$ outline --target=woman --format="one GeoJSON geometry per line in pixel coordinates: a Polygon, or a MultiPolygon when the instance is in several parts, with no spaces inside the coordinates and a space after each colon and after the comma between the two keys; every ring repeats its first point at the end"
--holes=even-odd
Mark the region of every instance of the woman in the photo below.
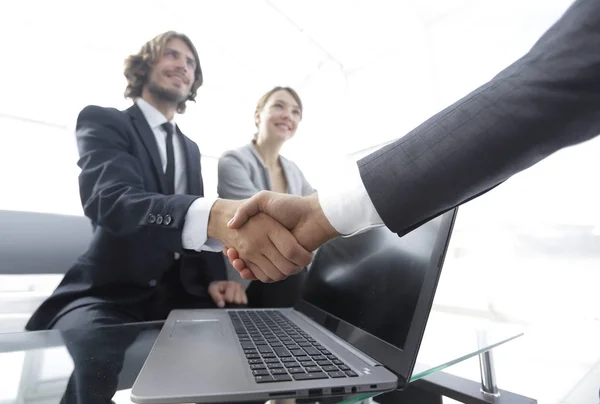
{"type": "MultiPolygon", "coordinates": [[[[278,154],[284,143],[293,137],[302,118],[303,109],[301,100],[296,91],[288,87],[275,87],[260,98],[257,104],[254,116],[257,130],[251,142],[246,146],[226,152],[220,159],[218,165],[218,197],[229,199],[247,199],[262,190],[268,190],[302,196],[308,195],[315,192],[295,163],[278,154]]],[[[306,272],[304,271],[281,282],[270,284],[264,284],[258,281],[252,282],[247,290],[249,307],[285,307],[294,305],[299,296],[306,272]]]]}

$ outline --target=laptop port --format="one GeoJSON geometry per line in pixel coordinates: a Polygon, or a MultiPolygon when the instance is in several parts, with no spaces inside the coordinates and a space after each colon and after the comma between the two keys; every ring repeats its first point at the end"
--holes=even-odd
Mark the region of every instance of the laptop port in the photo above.
{"type": "Polygon", "coordinates": [[[269,393],[269,396],[272,397],[290,396],[294,396],[296,395],[296,391],[283,391],[285,392],[281,392],[269,393]]]}
{"type": "Polygon", "coordinates": [[[373,384],[371,385],[370,386],[371,389],[376,389],[377,388],[377,384],[373,384]]]}
{"type": "Polygon", "coordinates": [[[308,394],[310,396],[322,396],[323,394],[323,390],[321,389],[309,389],[308,394]]]}
{"type": "Polygon", "coordinates": [[[343,394],[345,391],[344,387],[335,387],[331,389],[331,394],[343,394]]]}

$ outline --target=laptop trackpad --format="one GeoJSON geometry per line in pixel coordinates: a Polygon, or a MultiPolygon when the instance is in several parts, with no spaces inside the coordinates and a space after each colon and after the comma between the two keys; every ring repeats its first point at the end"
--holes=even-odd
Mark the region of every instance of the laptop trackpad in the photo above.
{"type": "Polygon", "coordinates": [[[221,327],[220,321],[216,319],[208,319],[205,320],[176,321],[170,336],[171,339],[187,339],[192,338],[197,341],[199,339],[215,340],[215,338],[222,338],[223,335],[221,327]]]}

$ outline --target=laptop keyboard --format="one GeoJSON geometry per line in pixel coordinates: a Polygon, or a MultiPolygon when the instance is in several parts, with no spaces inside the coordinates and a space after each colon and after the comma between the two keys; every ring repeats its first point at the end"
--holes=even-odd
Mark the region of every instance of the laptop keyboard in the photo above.
{"type": "Polygon", "coordinates": [[[309,335],[278,311],[272,310],[262,311],[234,310],[228,312],[247,360],[248,365],[257,383],[352,377],[358,376],[354,371],[309,335]]]}

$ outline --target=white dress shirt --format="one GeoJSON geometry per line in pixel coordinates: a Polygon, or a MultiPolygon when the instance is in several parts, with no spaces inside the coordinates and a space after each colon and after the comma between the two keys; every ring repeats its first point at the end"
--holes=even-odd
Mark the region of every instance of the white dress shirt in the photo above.
{"type": "MultiPolygon", "coordinates": [[[[224,246],[217,240],[208,238],[207,233],[207,226],[211,208],[217,198],[197,198],[190,206],[186,215],[182,235],[182,245],[184,249],[200,251],[204,250],[211,251],[220,251],[224,246]]],[[[167,163],[166,140],[167,133],[161,125],[168,121],[164,115],[153,106],[141,98],[137,98],[135,102],[141,111],[153,132],[157,145],[162,165],[163,172],[165,172],[167,163]]],[[[175,161],[175,194],[187,194],[187,181],[186,164],[182,140],[179,136],[173,136],[173,145],[175,161]]],[[[174,120],[169,122],[174,126],[174,133],[176,133],[175,124],[174,120]]]]}
{"type": "MultiPolygon", "coordinates": [[[[353,164],[354,168],[350,170],[350,185],[337,185],[332,184],[319,190],[318,195],[319,201],[325,215],[335,229],[343,236],[348,237],[356,235],[376,227],[383,226],[383,222],[370,199],[360,176],[357,165],[353,164]]],[[[208,238],[207,233],[208,220],[212,206],[217,198],[198,198],[191,205],[186,215],[182,236],[182,242],[183,248],[199,251],[220,251],[224,245],[217,240],[208,238]]],[[[166,117],[153,106],[141,98],[137,98],[136,102],[146,119],[155,136],[161,160],[163,171],[166,171],[166,132],[161,125],[167,121],[166,117]]],[[[185,158],[180,136],[173,136],[173,141],[175,161],[175,191],[178,195],[187,193],[187,176],[185,168],[185,158]]]]}
{"type": "Polygon", "coordinates": [[[350,237],[384,225],[369,196],[362,181],[357,165],[353,164],[354,169],[350,169],[350,185],[344,184],[321,187],[318,192],[318,196],[319,202],[326,217],[339,234],[345,237],[350,237]]]}

